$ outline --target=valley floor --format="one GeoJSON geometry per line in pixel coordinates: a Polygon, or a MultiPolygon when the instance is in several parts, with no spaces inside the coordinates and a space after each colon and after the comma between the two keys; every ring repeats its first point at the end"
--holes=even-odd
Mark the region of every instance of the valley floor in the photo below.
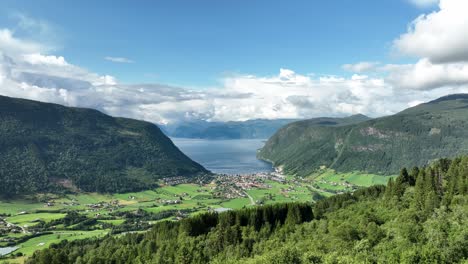
{"type": "Polygon", "coordinates": [[[54,243],[58,243],[63,240],[73,240],[110,234],[117,235],[129,232],[142,232],[149,229],[156,222],[166,220],[179,220],[195,214],[211,211],[220,211],[245,208],[258,205],[289,202],[309,202],[340,193],[353,191],[360,187],[386,183],[390,177],[356,173],[338,174],[331,170],[325,170],[302,179],[276,174],[262,173],[250,175],[228,176],[219,176],[211,183],[202,185],[191,183],[172,185],[164,185],[157,189],[134,193],[114,194],[85,193],[65,195],[43,194],[18,200],[0,201],[0,248],[13,247],[17,249],[5,256],[9,262],[23,262],[25,257],[31,256],[34,251],[45,248],[54,243]]]}

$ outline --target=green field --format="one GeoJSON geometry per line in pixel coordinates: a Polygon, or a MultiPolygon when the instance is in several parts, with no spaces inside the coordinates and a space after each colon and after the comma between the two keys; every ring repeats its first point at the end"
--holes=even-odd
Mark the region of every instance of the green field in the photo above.
{"type": "Polygon", "coordinates": [[[108,233],[108,230],[97,230],[93,231],[65,231],[33,238],[17,246],[21,247],[14,253],[20,252],[27,256],[31,255],[37,250],[48,247],[51,243],[57,243],[65,239],[70,241],[73,240],[104,236],[104,235],[108,233]]]}
{"type": "Polygon", "coordinates": [[[250,206],[250,202],[249,198],[236,198],[238,199],[234,199],[221,203],[221,207],[226,208],[236,209],[240,209],[244,207],[250,206]]]}
{"type": "MultiPolygon", "coordinates": [[[[64,218],[71,210],[86,216],[90,219],[97,218],[97,222],[92,231],[78,230],[72,230],[80,227],[76,225],[65,226],[60,224],[54,226],[53,233],[32,238],[19,244],[20,248],[13,254],[22,253],[30,256],[34,251],[48,246],[52,243],[57,243],[64,239],[73,240],[106,235],[110,230],[102,228],[117,227],[126,223],[126,218],[116,216],[115,212],[134,212],[142,210],[152,214],[158,214],[165,211],[178,212],[182,211],[189,215],[197,214],[218,208],[238,209],[253,206],[249,197],[244,197],[224,200],[213,196],[214,185],[181,184],[174,186],[166,186],[151,190],[133,193],[109,194],[85,193],[61,196],[46,194],[34,197],[28,197],[18,200],[0,201],[0,215],[6,215],[6,221],[24,228],[32,228],[40,222],[47,223],[51,221],[64,218]],[[45,201],[52,202],[48,207],[45,201]],[[96,205],[104,205],[106,206],[92,207],[96,205]],[[172,203],[177,200],[177,204],[172,203]]],[[[323,196],[330,196],[338,192],[347,191],[352,191],[360,186],[368,186],[376,184],[385,184],[390,177],[377,175],[357,173],[336,173],[332,170],[325,170],[305,178],[297,178],[290,176],[286,176],[286,183],[281,183],[270,180],[264,180],[265,188],[253,188],[244,191],[253,199],[254,205],[302,201],[300,202],[312,202],[313,193],[317,193],[323,196]]],[[[151,225],[159,221],[175,219],[172,212],[168,217],[146,221],[151,225]]],[[[30,234],[25,234],[22,229],[20,233],[10,233],[8,237],[17,239],[30,234]]],[[[24,258],[17,258],[13,261],[23,262],[24,258]]],[[[4,242],[0,246],[6,246],[4,242]]]]}
{"type": "Polygon", "coordinates": [[[341,192],[352,191],[360,187],[368,187],[374,185],[381,184],[385,185],[389,179],[396,176],[386,176],[373,174],[369,174],[358,172],[342,173],[338,173],[330,169],[322,170],[309,176],[310,177],[305,178],[320,189],[326,192],[341,192]]]}
{"type": "Polygon", "coordinates": [[[30,214],[23,214],[10,217],[7,218],[8,222],[22,226],[31,226],[37,223],[39,220],[47,222],[57,219],[63,218],[66,214],[62,213],[34,213],[30,214]]]}

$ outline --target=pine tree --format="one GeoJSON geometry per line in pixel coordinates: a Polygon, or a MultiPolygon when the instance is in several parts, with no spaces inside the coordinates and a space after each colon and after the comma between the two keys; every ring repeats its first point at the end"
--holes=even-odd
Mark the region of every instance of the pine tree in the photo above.
{"type": "Polygon", "coordinates": [[[416,182],[416,180],[419,174],[419,170],[420,171],[418,167],[413,167],[409,175],[409,182],[410,186],[414,186],[416,182]]]}
{"type": "Polygon", "coordinates": [[[289,204],[288,207],[288,211],[287,216],[285,221],[285,225],[288,226],[293,226],[302,222],[300,210],[297,204],[289,204]]]}
{"type": "Polygon", "coordinates": [[[421,210],[424,209],[425,197],[424,187],[425,187],[426,174],[425,170],[420,170],[416,180],[414,194],[414,206],[417,210],[421,210]]]}
{"type": "Polygon", "coordinates": [[[393,195],[395,195],[399,198],[403,195],[406,189],[406,188],[409,184],[409,178],[410,178],[406,168],[404,168],[400,171],[400,175],[396,178],[393,189],[393,195]]]}
{"type": "Polygon", "coordinates": [[[394,181],[393,178],[390,178],[388,181],[385,191],[385,192],[384,196],[387,201],[388,201],[389,199],[390,201],[393,196],[394,185],[394,181]]]}

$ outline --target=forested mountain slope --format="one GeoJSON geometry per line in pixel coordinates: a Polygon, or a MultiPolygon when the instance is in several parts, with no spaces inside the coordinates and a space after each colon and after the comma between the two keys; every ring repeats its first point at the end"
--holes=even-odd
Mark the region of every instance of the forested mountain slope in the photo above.
{"type": "Polygon", "coordinates": [[[86,191],[113,192],[132,191],[151,188],[158,178],[184,175],[189,176],[207,172],[203,167],[187,157],[152,123],[123,118],[114,118],[96,110],[66,107],[58,105],[0,96],[0,194],[6,196],[52,190],[65,186],[76,188],[86,191]]]}
{"type": "Polygon", "coordinates": [[[36,252],[27,262],[32,263],[94,263],[279,263],[425,263],[466,263],[468,257],[468,157],[452,160],[441,160],[425,168],[402,169],[400,175],[386,187],[381,185],[327,198],[314,204],[278,204],[222,213],[197,215],[177,222],[168,221],[157,223],[149,232],[142,234],[128,234],[124,236],[60,243],[45,250],[36,252]]]}
{"type": "Polygon", "coordinates": [[[266,139],[273,135],[278,129],[287,124],[297,120],[291,119],[278,119],[274,120],[260,119],[255,119],[255,120],[223,122],[218,122],[196,121],[179,123],[162,126],[161,127],[166,134],[171,137],[186,138],[209,139],[266,139]]]}
{"type": "Polygon", "coordinates": [[[285,172],[302,176],[309,175],[321,167],[328,167],[342,172],[355,171],[361,171],[370,173],[389,174],[397,173],[400,167],[415,165],[421,166],[441,157],[453,157],[463,154],[468,154],[468,94],[459,94],[441,98],[437,100],[410,108],[394,115],[343,126],[325,126],[309,125],[307,121],[296,122],[282,128],[273,136],[269,140],[259,153],[259,157],[271,161],[275,166],[283,168],[285,172]]]}

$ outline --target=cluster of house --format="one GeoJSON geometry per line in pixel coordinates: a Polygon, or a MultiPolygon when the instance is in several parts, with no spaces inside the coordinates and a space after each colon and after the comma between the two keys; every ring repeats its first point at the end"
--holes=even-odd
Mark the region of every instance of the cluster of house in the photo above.
{"type": "Polygon", "coordinates": [[[180,200],[175,199],[177,200],[160,200],[160,204],[161,203],[164,205],[169,205],[180,204],[183,202],[179,199],[180,200]]]}
{"type": "Polygon", "coordinates": [[[318,181],[319,183],[328,184],[334,186],[343,186],[348,188],[352,188],[356,187],[352,184],[346,181],[337,183],[337,182],[328,181],[321,179],[323,180],[318,181]]]}
{"type": "Polygon", "coordinates": [[[172,219],[174,221],[178,221],[188,217],[189,215],[183,212],[179,211],[178,211],[172,219]]]}
{"type": "Polygon", "coordinates": [[[0,234],[15,233],[22,233],[22,231],[21,227],[18,226],[7,222],[5,219],[0,218],[0,234]]]}
{"type": "Polygon", "coordinates": [[[163,181],[165,185],[171,186],[181,184],[187,183],[191,180],[189,178],[182,176],[178,176],[174,177],[170,177],[164,178],[161,180],[163,181]]]}
{"type": "MultiPolygon", "coordinates": [[[[76,206],[81,205],[74,199],[70,202],[61,202],[62,205],[67,206],[76,206]]],[[[51,207],[55,206],[56,202],[54,200],[50,200],[46,202],[44,202],[44,207],[51,207]]]]}
{"type": "Polygon", "coordinates": [[[258,189],[269,189],[273,187],[265,182],[267,180],[275,181],[280,183],[284,183],[286,182],[285,178],[281,174],[274,172],[271,173],[262,173],[248,174],[242,175],[240,174],[236,176],[219,175],[216,179],[217,185],[216,189],[218,189],[217,196],[221,196],[224,198],[230,199],[242,197],[246,197],[245,190],[258,189]]]}
{"type": "Polygon", "coordinates": [[[281,183],[283,184],[287,182],[286,181],[285,176],[281,173],[277,171],[273,171],[275,172],[262,172],[249,175],[246,176],[249,176],[259,178],[266,180],[269,180],[281,183]]]}
{"type": "Polygon", "coordinates": [[[86,210],[86,212],[94,212],[99,211],[103,209],[105,209],[111,212],[116,210],[120,208],[122,208],[122,206],[120,205],[118,200],[113,200],[109,202],[101,202],[93,204],[88,204],[86,205],[89,209],[86,210]]]}

